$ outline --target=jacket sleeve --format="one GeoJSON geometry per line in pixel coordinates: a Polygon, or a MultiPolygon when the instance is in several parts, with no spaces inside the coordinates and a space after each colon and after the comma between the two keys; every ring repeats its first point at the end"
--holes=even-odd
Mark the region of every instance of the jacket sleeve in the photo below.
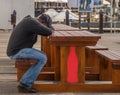
{"type": "Polygon", "coordinates": [[[32,18],[31,22],[32,28],[31,26],[32,31],[39,35],[48,36],[52,34],[53,30],[52,29],[47,27],[38,21],[37,20],[33,20],[32,18]]]}

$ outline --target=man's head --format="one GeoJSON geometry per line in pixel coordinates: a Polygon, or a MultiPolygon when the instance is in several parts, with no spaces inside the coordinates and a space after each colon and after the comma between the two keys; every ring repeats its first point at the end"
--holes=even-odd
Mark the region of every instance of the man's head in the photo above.
{"type": "Polygon", "coordinates": [[[40,22],[50,28],[54,29],[52,26],[52,20],[50,16],[46,14],[41,14],[38,19],[39,21],[40,22]]]}

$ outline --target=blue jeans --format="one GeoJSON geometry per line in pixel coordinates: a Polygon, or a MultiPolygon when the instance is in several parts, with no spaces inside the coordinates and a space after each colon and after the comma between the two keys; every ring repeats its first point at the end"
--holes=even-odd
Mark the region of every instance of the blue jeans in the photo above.
{"type": "Polygon", "coordinates": [[[22,49],[16,54],[12,56],[9,57],[12,59],[19,59],[23,58],[24,60],[24,58],[31,59],[36,59],[37,60],[37,64],[34,65],[30,67],[22,77],[20,81],[21,82],[31,87],[34,82],[40,73],[41,70],[46,63],[47,59],[47,58],[44,52],[36,50],[37,49],[29,48],[26,48],[22,49]]]}

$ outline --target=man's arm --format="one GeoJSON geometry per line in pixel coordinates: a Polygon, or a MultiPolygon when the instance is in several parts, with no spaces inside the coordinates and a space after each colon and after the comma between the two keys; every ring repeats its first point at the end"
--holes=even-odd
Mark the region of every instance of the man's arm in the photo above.
{"type": "Polygon", "coordinates": [[[31,20],[32,27],[31,27],[33,32],[34,32],[39,35],[48,36],[52,34],[53,30],[50,28],[49,28],[38,21],[36,20],[31,20]]]}

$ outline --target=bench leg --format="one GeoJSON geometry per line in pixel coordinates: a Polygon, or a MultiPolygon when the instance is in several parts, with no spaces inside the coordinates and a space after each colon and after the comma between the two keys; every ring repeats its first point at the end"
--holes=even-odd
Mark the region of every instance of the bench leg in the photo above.
{"type": "Polygon", "coordinates": [[[120,68],[113,68],[112,73],[112,83],[115,84],[120,84],[120,68]]]}
{"type": "Polygon", "coordinates": [[[99,76],[100,80],[105,81],[111,81],[112,79],[112,67],[111,63],[110,63],[102,58],[100,58],[100,78],[99,76]]]}
{"type": "Polygon", "coordinates": [[[86,50],[86,64],[85,68],[86,74],[85,76],[86,80],[99,80],[99,59],[97,55],[96,57],[96,54],[88,50],[86,50]]]}

